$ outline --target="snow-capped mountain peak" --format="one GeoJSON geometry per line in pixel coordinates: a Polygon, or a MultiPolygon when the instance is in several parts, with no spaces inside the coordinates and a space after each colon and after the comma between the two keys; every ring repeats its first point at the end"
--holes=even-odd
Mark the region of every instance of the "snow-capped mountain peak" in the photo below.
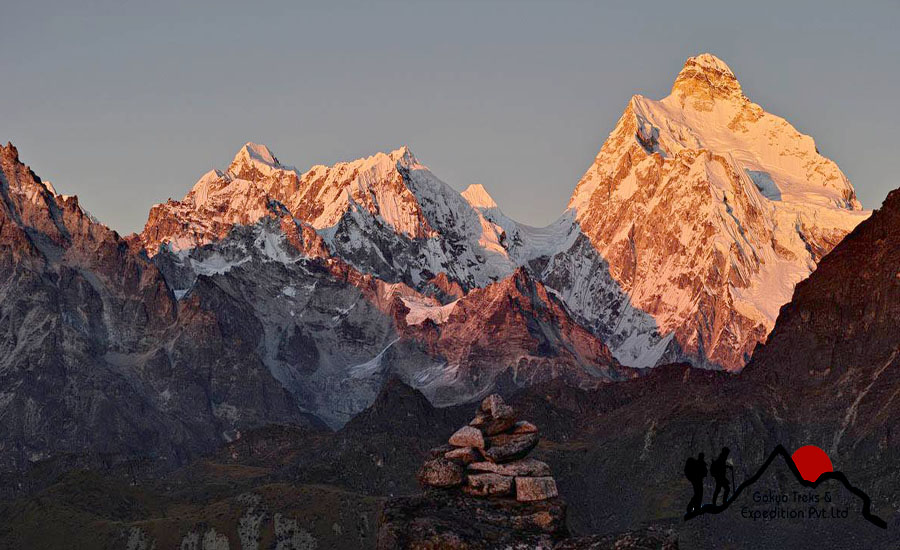
{"type": "Polygon", "coordinates": [[[702,110],[708,107],[710,101],[717,100],[748,101],[742,92],[740,84],[735,75],[726,63],[712,54],[705,53],[694,57],[688,58],[675,80],[671,94],[680,98],[682,103],[686,102],[688,98],[694,99],[691,103],[694,107],[702,110]]]}
{"type": "Polygon", "coordinates": [[[170,242],[178,249],[187,246],[195,246],[221,238],[236,224],[252,223],[269,214],[273,202],[283,204],[296,217],[323,231],[334,227],[349,212],[355,209],[367,210],[401,233],[412,237],[428,235],[430,231],[411,192],[407,187],[399,171],[427,171],[407,147],[349,162],[342,162],[330,167],[319,165],[302,174],[292,167],[282,164],[267,146],[249,142],[238,151],[227,170],[212,170],[203,175],[184,199],[155,206],[141,238],[152,255],[161,243],[170,242]]]}
{"type": "MultiPolygon", "coordinates": [[[[196,246],[223,238],[235,225],[253,223],[263,217],[282,214],[272,205],[282,205],[296,218],[319,232],[332,252],[360,269],[393,281],[402,280],[416,286],[428,284],[432,278],[441,273],[452,283],[468,288],[485,285],[509,274],[515,267],[501,241],[504,229],[484,219],[481,212],[457,192],[430,172],[406,146],[388,152],[330,166],[318,165],[301,174],[281,164],[268,148],[250,143],[241,149],[226,172],[214,170],[204,175],[184,199],[155,206],[141,237],[148,252],[154,255],[160,244],[170,243],[173,250],[196,246]]],[[[496,205],[484,191],[478,194],[482,203],[496,205]]]]}
{"type": "Polygon", "coordinates": [[[420,168],[425,168],[425,166],[421,165],[414,154],[407,145],[404,145],[399,148],[390,152],[388,156],[391,160],[405,167],[420,168]]]}
{"type": "Polygon", "coordinates": [[[622,364],[649,366],[666,359],[684,359],[705,365],[739,369],[773,324],[780,306],[788,301],[795,284],[811,272],[818,260],[865,216],[850,183],[833,162],[819,154],[812,139],[745,97],[734,73],[725,62],[707,53],[686,60],[668,96],[658,101],[635,95],[572,196],[567,213],[548,228],[530,228],[506,217],[482,185],[471,185],[461,195],[430,172],[407,147],[331,166],[315,166],[303,174],[280,163],[268,148],[251,143],[242,148],[227,171],[209,171],[184,199],[155,207],[141,238],[151,255],[163,241],[183,248],[220,239],[235,226],[288,212],[320,235],[329,253],[387,282],[402,282],[426,294],[438,289],[442,300],[500,280],[527,264],[584,324],[604,339],[622,364]]]}
{"type": "Polygon", "coordinates": [[[590,168],[578,184],[569,205],[594,248],[610,264],[609,271],[631,304],[652,315],[659,334],[675,333],[680,355],[719,366],[739,369],[757,343],[770,331],[780,306],[790,300],[794,285],[809,274],[816,262],[865,217],[851,184],[834,162],[820,155],[813,140],[744,96],[739,83],[728,65],[708,53],[688,59],[675,81],[671,95],[658,101],[635,95],[590,168]]]}
{"type": "Polygon", "coordinates": [[[481,184],[470,184],[462,193],[462,195],[471,206],[477,209],[493,209],[499,207],[491,196],[481,184]]]}
{"type": "Polygon", "coordinates": [[[707,52],[693,57],[688,58],[682,71],[683,73],[686,67],[693,66],[706,71],[713,71],[725,74],[734,78],[734,74],[729,67],[724,61],[712,54],[707,52]]]}
{"type": "Polygon", "coordinates": [[[235,177],[253,180],[261,176],[268,177],[282,177],[291,173],[296,174],[296,170],[292,167],[282,165],[278,159],[267,146],[251,142],[247,142],[237,153],[233,159],[227,171],[235,177]]]}
{"type": "Polygon", "coordinates": [[[267,146],[251,142],[247,142],[238,152],[235,156],[233,163],[242,160],[261,162],[273,167],[280,167],[279,161],[267,146]]]}

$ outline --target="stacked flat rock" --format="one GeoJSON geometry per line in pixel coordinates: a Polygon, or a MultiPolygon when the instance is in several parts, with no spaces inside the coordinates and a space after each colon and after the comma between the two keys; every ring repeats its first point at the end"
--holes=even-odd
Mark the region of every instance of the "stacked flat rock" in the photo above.
{"type": "Polygon", "coordinates": [[[518,420],[514,410],[498,395],[494,394],[484,399],[471,422],[458,430],[449,438],[449,444],[433,449],[419,474],[419,481],[427,487],[446,489],[461,489],[466,494],[476,497],[512,497],[521,502],[541,501],[557,497],[559,493],[547,463],[528,457],[540,439],[537,427],[529,422],[518,420]]]}

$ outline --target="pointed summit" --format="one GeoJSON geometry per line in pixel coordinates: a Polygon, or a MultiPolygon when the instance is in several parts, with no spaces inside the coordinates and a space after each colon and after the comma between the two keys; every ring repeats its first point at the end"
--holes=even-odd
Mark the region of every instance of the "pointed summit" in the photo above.
{"type": "Polygon", "coordinates": [[[233,159],[227,171],[231,175],[240,178],[255,181],[263,177],[275,177],[280,178],[297,176],[296,170],[291,166],[283,165],[267,146],[251,142],[247,142],[238,152],[233,159]]]}
{"type": "Polygon", "coordinates": [[[396,163],[399,163],[404,166],[408,167],[419,166],[419,162],[415,155],[406,144],[399,148],[390,152],[388,155],[391,160],[396,163]]]}
{"type": "Polygon", "coordinates": [[[9,140],[5,147],[0,141],[0,152],[4,158],[8,158],[13,161],[18,161],[18,151],[16,147],[9,140]]]}
{"type": "Polygon", "coordinates": [[[673,84],[672,95],[682,98],[682,103],[687,96],[701,101],[699,107],[709,106],[705,102],[721,99],[746,99],[743,95],[740,84],[729,67],[724,61],[709,53],[704,53],[697,56],[688,58],[673,84]]]}
{"type": "Polygon", "coordinates": [[[281,167],[278,160],[267,146],[251,142],[247,142],[238,152],[235,156],[232,162],[232,166],[240,165],[244,162],[254,163],[255,162],[261,163],[270,167],[281,167]]]}
{"type": "Polygon", "coordinates": [[[472,207],[480,209],[488,209],[497,208],[498,205],[486,190],[481,184],[471,184],[461,193],[463,197],[472,207]]]}

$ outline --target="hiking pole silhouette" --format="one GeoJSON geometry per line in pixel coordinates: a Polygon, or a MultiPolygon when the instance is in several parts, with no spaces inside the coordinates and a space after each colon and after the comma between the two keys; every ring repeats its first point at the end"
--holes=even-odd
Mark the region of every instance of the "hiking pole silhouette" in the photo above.
{"type": "Polygon", "coordinates": [[[734,467],[730,466],[731,475],[732,479],[732,489],[731,498],[733,501],[736,492],[737,486],[735,482],[734,475],[734,467]]]}

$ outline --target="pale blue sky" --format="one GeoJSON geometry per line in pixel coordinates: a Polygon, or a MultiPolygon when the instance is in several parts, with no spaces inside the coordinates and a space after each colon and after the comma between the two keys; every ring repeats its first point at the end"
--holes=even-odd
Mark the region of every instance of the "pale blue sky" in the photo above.
{"type": "Polygon", "coordinates": [[[406,144],[440,177],[460,191],[471,183],[482,183],[507,213],[526,223],[544,225],[561,213],[575,185],[634,93],[663,98],[686,58],[707,50],[729,63],[750,98],[814,137],[821,152],[836,161],[853,182],[865,207],[877,207],[889,190],[900,186],[896,145],[900,119],[897,98],[900,87],[900,2],[703,2],[691,1],[599,3],[578,2],[402,3],[192,2],[190,7],[154,2],[11,2],[3,0],[0,16],[0,139],[14,141],[26,163],[63,193],[79,195],[85,207],[122,234],[142,228],[151,204],[183,196],[205,170],[225,167],[244,141],[267,143],[282,161],[303,170],[312,165],[353,159],[406,144]]]}

